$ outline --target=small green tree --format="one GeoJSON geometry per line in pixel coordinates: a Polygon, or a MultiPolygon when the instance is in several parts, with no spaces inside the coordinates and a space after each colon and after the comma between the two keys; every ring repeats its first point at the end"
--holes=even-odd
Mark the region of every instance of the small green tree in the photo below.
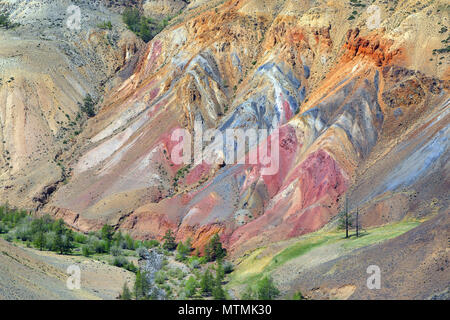
{"type": "Polygon", "coordinates": [[[177,246],[177,243],[175,242],[175,238],[173,233],[171,229],[167,230],[164,237],[163,238],[164,242],[163,244],[163,248],[170,251],[173,250],[175,250],[177,246]]]}
{"type": "Polygon", "coordinates": [[[257,296],[258,300],[272,300],[276,298],[280,293],[276,286],[275,286],[271,277],[269,276],[264,277],[264,278],[257,282],[256,289],[257,296]]]}
{"type": "Polygon", "coordinates": [[[92,98],[90,94],[87,94],[85,98],[83,100],[83,105],[81,106],[81,110],[90,118],[95,116],[95,103],[92,98]]]}
{"type": "Polygon", "coordinates": [[[121,295],[120,294],[120,299],[123,300],[131,300],[132,296],[132,295],[126,283],[124,283],[121,295]]]}
{"type": "Polygon", "coordinates": [[[177,254],[176,259],[179,261],[185,261],[190,253],[191,251],[191,239],[187,239],[185,243],[181,242],[178,244],[177,249],[177,254]]]}
{"type": "Polygon", "coordinates": [[[204,272],[204,273],[201,278],[200,283],[200,289],[202,293],[207,295],[212,293],[212,290],[214,286],[214,278],[209,268],[204,272]]]}
{"type": "Polygon", "coordinates": [[[64,242],[63,235],[59,233],[56,233],[56,235],[54,239],[53,246],[53,251],[59,252],[62,255],[64,252],[64,242]]]}
{"type": "Polygon", "coordinates": [[[123,13],[122,16],[123,22],[127,25],[130,30],[136,33],[139,32],[140,14],[139,10],[134,8],[126,8],[123,13]]]}
{"type": "Polygon", "coordinates": [[[83,245],[82,248],[82,255],[86,257],[89,257],[92,253],[92,252],[89,246],[87,245],[83,245]]]}
{"type": "Polygon", "coordinates": [[[114,231],[112,226],[105,224],[104,224],[101,230],[101,238],[106,241],[110,241],[113,239],[114,231]]]}
{"type": "Polygon", "coordinates": [[[134,288],[134,295],[136,300],[142,300],[147,298],[147,293],[149,292],[150,286],[145,272],[141,272],[139,269],[136,274],[136,276],[134,288]]]}
{"type": "Polygon", "coordinates": [[[97,27],[101,29],[108,30],[112,30],[112,25],[111,21],[105,21],[105,22],[98,24],[97,27]]]}
{"type": "Polygon", "coordinates": [[[226,256],[226,250],[222,247],[222,243],[220,242],[220,238],[218,234],[214,234],[209,242],[205,247],[205,257],[206,257],[208,261],[213,261],[217,259],[221,260],[222,259],[226,256]]]}
{"type": "Polygon", "coordinates": [[[1,14],[0,17],[0,27],[3,27],[7,29],[11,29],[16,27],[19,26],[19,23],[12,23],[9,18],[9,14],[1,14]]]}
{"type": "Polygon", "coordinates": [[[195,295],[198,285],[198,284],[194,277],[192,276],[190,276],[186,282],[185,285],[185,289],[186,297],[190,298],[191,297],[195,295]]]}
{"type": "Polygon", "coordinates": [[[46,237],[44,232],[43,231],[39,231],[35,236],[33,242],[34,246],[40,250],[41,251],[45,248],[46,242],[46,237]]]}
{"type": "Polygon", "coordinates": [[[114,230],[112,226],[106,224],[102,226],[101,233],[101,239],[105,241],[106,245],[106,251],[109,252],[111,247],[111,245],[113,238],[114,234],[114,230]]]}
{"type": "Polygon", "coordinates": [[[224,289],[223,289],[221,281],[217,280],[214,283],[214,285],[212,291],[212,295],[215,300],[224,300],[226,299],[226,295],[224,289]]]}
{"type": "Polygon", "coordinates": [[[304,300],[304,297],[300,291],[298,291],[295,293],[294,294],[292,298],[292,300],[304,300]]]}
{"type": "Polygon", "coordinates": [[[217,262],[216,273],[216,278],[215,278],[212,290],[212,294],[214,299],[217,300],[225,300],[226,298],[225,290],[223,289],[222,282],[224,280],[225,276],[224,268],[223,268],[221,260],[217,262]]]}

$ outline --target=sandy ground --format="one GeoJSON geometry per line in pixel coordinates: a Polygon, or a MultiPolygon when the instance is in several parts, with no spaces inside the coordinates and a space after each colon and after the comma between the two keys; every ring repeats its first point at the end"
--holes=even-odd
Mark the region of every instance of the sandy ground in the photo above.
{"type": "Polygon", "coordinates": [[[81,299],[117,299],[126,281],[130,287],[134,280],[134,274],[123,269],[111,266],[103,262],[77,256],[62,256],[52,252],[41,252],[35,249],[19,247],[0,239],[0,299],[60,299],[64,300],[81,299]],[[66,285],[68,277],[67,268],[72,265],[79,266],[81,271],[81,290],[69,290],[66,285]]]}

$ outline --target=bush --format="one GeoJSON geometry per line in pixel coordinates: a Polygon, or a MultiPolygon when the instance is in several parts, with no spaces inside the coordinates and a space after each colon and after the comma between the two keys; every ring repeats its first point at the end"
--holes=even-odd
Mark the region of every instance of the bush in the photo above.
{"type": "Polygon", "coordinates": [[[96,253],[106,253],[108,252],[107,248],[107,244],[104,240],[94,239],[92,243],[93,251],[96,253]]]}
{"type": "Polygon", "coordinates": [[[234,269],[234,265],[230,262],[229,261],[225,261],[223,265],[223,269],[225,274],[231,273],[234,269]]]}
{"type": "Polygon", "coordinates": [[[83,105],[81,107],[81,111],[83,112],[90,118],[95,116],[95,103],[92,98],[90,94],[87,94],[83,101],[83,105]]]}
{"type": "Polygon", "coordinates": [[[248,286],[241,296],[242,300],[272,300],[279,296],[280,292],[279,291],[274,284],[272,279],[270,276],[266,276],[257,282],[255,288],[248,286]]]}
{"type": "Polygon", "coordinates": [[[78,233],[76,233],[74,237],[74,241],[77,243],[84,244],[86,244],[88,239],[85,235],[78,233]]]}
{"type": "Polygon", "coordinates": [[[224,290],[221,284],[221,282],[216,280],[215,284],[212,290],[212,294],[214,299],[217,300],[224,300],[226,299],[226,295],[224,290]]]}
{"type": "Polygon", "coordinates": [[[141,19],[139,10],[134,8],[126,8],[122,14],[122,18],[123,22],[127,25],[130,30],[136,33],[139,32],[139,24],[141,19]]]}
{"type": "Polygon", "coordinates": [[[188,261],[190,262],[188,263],[190,268],[195,269],[199,268],[201,263],[200,264],[200,259],[196,257],[192,257],[194,258],[188,261]]]}
{"type": "Polygon", "coordinates": [[[110,254],[113,256],[117,257],[122,255],[123,254],[122,250],[119,246],[115,245],[110,248],[110,254]]]}
{"type": "Polygon", "coordinates": [[[146,258],[148,254],[148,250],[144,247],[139,247],[136,251],[139,257],[143,259],[145,259],[146,258]]]}
{"type": "Polygon", "coordinates": [[[108,21],[101,23],[97,25],[98,28],[106,30],[112,30],[112,25],[111,21],[108,21]]]}
{"type": "Polygon", "coordinates": [[[47,240],[46,241],[46,236],[44,232],[42,231],[34,235],[33,244],[33,245],[41,251],[45,248],[47,240]]]}
{"type": "Polygon", "coordinates": [[[9,230],[6,225],[7,224],[5,224],[0,221],[0,234],[3,234],[8,232],[9,230]]]}
{"type": "Polygon", "coordinates": [[[272,278],[268,276],[264,277],[264,278],[257,282],[256,290],[258,300],[272,300],[276,298],[280,293],[279,291],[274,284],[272,278]]]}
{"type": "Polygon", "coordinates": [[[151,249],[152,248],[157,247],[159,246],[159,242],[157,240],[153,239],[151,240],[147,240],[143,242],[143,244],[147,249],[151,249]]]}
{"type": "Polygon", "coordinates": [[[92,253],[92,252],[89,246],[88,245],[84,245],[83,247],[82,245],[82,255],[86,257],[89,257],[92,253]]]}
{"type": "Polygon", "coordinates": [[[129,271],[135,273],[138,271],[138,267],[137,267],[131,262],[129,262],[124,268],[129,271]]]}
{"type": "Polygon", "coordinates": [[[128,27],[131,30],[145,42],[149,42],[168,25],[170,19],[168,18],[163,20],[159,23],[150,18],[147,18],[141,15],[138,9],[132,8],[128,8],[123,11],[122,17],[123,21],[128,27]]]}
{"type": "Polygon", "coordinates": [[[167,278],[164,272],[163,271],[159,271],[155,273],[155,279],[154,277],[155,283],[160,284],[162,284],[166,282],[167,280],[167,278]]]}
{"type": "Polygon", "coordinates": [[[133,239],[132,239],[130,235],[126,234],[124,237],[124,249],[133,250],[135,250],[135,243],[133,239]]]}
{"type": "Polygon", "coordinates": [[[299,291],[295,293],[294,294],[292,300],[304,300],[304,297],[300,291],[299,291]]]}
{"type": "Polygon", "coordinates": [[[7,29],[11,29],[16,27],[20,25],[17,23],[12,23],[9,18],[9,15],[7,14],[1,14],[0,17],[0,27],[3,27],[7,29]]]}
{"type": "Polygon", "coordinates": [[[118,256],[113,259],[112,265],[120,268],[124,267],[128,265],[128,261],[125,257],[121,256],[118,256]]]}
{"type": "Polygon", "coordinates": [[[141,273],[138,269],[136,276],[134,288],[134,295],[136,299],[137,300],[146,299],[150,288],[150,284],[147,278],[147,274],[145,272],[141,273]]]}

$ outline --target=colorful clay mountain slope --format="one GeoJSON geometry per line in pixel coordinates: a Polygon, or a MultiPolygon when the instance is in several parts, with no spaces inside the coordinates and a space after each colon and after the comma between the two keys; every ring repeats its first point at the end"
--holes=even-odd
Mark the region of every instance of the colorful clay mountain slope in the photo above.
{"type": "MultiPolygon", "coordinates": [[[[213,234],[219,233],[232,258],[240,259],[246,253],[275,245],[274,253],[307,235],[334,224],[347,199],[351,215],[358,209],[361,226],[367,230],[406,221],[423,221],[432,217],[447,227],[449,218],[449,75],[448,37],[449,7],[447,1],[384,1],[231,0],[229,1],[194,1],[161,33],[139,50],[116,75],[100,103],[100,112],[89,121],[72,146],[58,156],[60,163],[71,174],[47,194],[44,202],[31,195],[25,203],[62,218],[71,226],[82,231],[97,230],[106,222],[143,239],[161,238],[168,229],[175,230],[178,240],[193,239],[193,245],[201,249],[213,234]],[[264,174],[263,165],[217,163],[213,166],[205,162],[182,165],[174,163],[171,155],[176,143],[170,139],[175,130],[185,128],[193,132],[196,121],[202,122],[202,130],[257,129],[279,130],[279,170],[274,174],[264,174]],[[373,28],[366,23],[373,15],[366,8],[375,4],[381,11],[380,25],[373,28]]],[[[414,230],[421,232],[415,224],[408,235],[360,254],[378,256],[399,248],[412,246],[414,230]]],[[[355,290],[336,280],[336,297],[349,297],[355,290]]],[[[295,278],[285,292],[304,287],[313,293],[314,285],[295,278]]],[[[265,150],[269,141],[263,140],[248,146],[253,150],[265,150]]],[[[448,261],[445,260],[446,275],[443,285],[448,285],[448,261]]],[[[384,292],[385,296],[392,297],[393,292],[384,292]]],[[[419,257],[410,264],[420,264],[419,257]]],[[[323,272],[330,271],[322,264],[323,272]]],[[[311,296],[323,297],[317,292],[311,296]]],[[[429,237],[430,243],[438,239],[429,237]]]]}

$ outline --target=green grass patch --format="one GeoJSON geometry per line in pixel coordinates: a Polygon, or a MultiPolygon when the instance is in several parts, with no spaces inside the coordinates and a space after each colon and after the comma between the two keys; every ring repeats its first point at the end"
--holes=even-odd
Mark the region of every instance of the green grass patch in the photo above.
{"type": "Polygon", "coordinates": [[[301,257],[307,253],[320,247],[331,245],[338,245],[344,255],[356,249],[383,242],[387,240],[395,238],[420,225],[424,221],[414,220],[405,220],[399,222],[365,230],[357,238],[353,232],[349,239],[345,239],[345,232],[341,231],[319,231],[306,235],[300,237],[296,243],[292,244],[285,248],[274,254],[269,254],[270,248],[260,248],[255,250],[242,259],[234,271],[230,276],[230,282],[228,286],[231,287],[238,285],[247,285],[252,283],[271,273],[291,260],[301,257]]]}

